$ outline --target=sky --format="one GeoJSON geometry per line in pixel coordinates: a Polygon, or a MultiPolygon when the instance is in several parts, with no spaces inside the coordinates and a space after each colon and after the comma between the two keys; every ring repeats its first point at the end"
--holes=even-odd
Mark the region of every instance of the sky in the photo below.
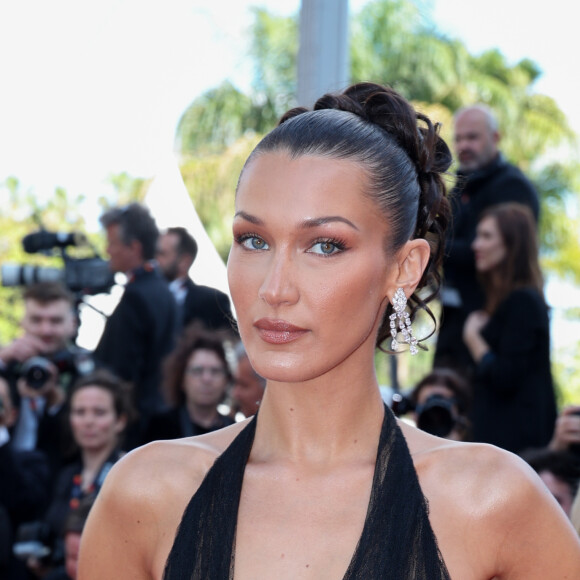
{"type": "MultiPolygon", "coordinates": [[[[41,197],[51,195],[57,185],[74,194],[84,193],[90,200],[112,191],[107,177],[124,171],[135,177],[155,176],[162,159],[173,150],[173,139],[178,120],[188,104],[203,92],[228,78],[242,86],[252,75],[246,55],[251,6],[261,5],[278,14],[297,13],[301,0],[167,0],[162,3],[137,0],[102,0],[95,2],[72,0],[6,0],[0,4],[0,79],[0,184],[9,176],[17,177],[24,188],[41,197]]],[[[536,88],[555,98],[580,134],[580,114],[575,102],[580,88],[573,60],[576,35],[574,19],[568,17],[569,0],[552,0],[549,5],[513,0],[487,0],[484,10],[476,11],[474,4],[459,0],[422,0],[424,14],[432,16],[438,29],[463,40],[473,53],[497,46],[512,63],[526,56],[536,61],[544,72],[536,88]]],[[[368,0],[350,0],[350,11],[358,11],[368,0]]]]}

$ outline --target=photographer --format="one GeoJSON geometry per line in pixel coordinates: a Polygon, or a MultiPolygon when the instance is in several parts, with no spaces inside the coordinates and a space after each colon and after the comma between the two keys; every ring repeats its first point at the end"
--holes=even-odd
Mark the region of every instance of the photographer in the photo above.
{"type": "Polygon", "coordinates": [[[471,400],[471,395],[468,385],[460,375],[451,369],[443,368],[435,368],[418,383],[409,395],[410,404],[414,410],[413,417],[417,427],[434,435],[454,440],[463,441],[469,440],[470,432],[470,425],[467,418],[471,400]]]}
{"type": "Polygon", "coordinates": [[[13,426],[17,416],[17,412],[13,404],[9,386],[5,379],[0,378],[0,511],[4,518],[0,517],[0,578],[7,580],[19,580],[27,578],[25,564],[12,555],[12,544],[17,529],[20,524],[38,519],[45,510],[49,497],[49,474],[48,463],[44,454],[38,451],[18,451],[13,448],[9,429],[13,426]]]}
{"type": "Polygon", "coordinates": [[[80,373],[78,368],[88,362],[87,353],[71,343],[78,327],[74,310],[74,298],[62,284],[51,282],[42,282],[25,288],[23,296],[25,311],[21,324],[23,335],[0,350],[0,372],[10,384],[18,411],[18,418],[12,430],[13,447],[20,451],[38,449],[47,454],[53,476],[61,466],[69,438],[63,422],[64,411],[68,389],[80,373]]]}

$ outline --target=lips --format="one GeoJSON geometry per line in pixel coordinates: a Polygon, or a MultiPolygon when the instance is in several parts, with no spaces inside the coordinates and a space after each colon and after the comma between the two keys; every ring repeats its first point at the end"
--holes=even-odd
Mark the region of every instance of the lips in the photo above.
{"type": "Polygon", "coordinates": [[[308,330],[291,324],[287,321],[264,318],[254,322],[254,327],[257,329],[260,336],[265,342],[272,344],[284,344],[292,342],[298,339],[308,332],[308,330]]]}

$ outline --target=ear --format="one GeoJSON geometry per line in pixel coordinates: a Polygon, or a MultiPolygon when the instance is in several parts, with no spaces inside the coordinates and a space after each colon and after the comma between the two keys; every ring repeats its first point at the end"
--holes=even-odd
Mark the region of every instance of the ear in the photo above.
{"type": "Polygon", "coordinates": [[[134,254],[137,255],[142,258],[143,256],[143,248],[141,243],[137,240],[132,240],[128,245],[131,249],[134,254]]]}
{"type": "Polygon", "coordinates": [[[390,288],[388,295],[391,302],[397,288],[401,287],[407,297],[412,295],[420,281],[429,259],[430,255],[430,248],[428,242],[424,239],[409,240],[399,251],[397,258],[398,268],[396,278],[391,282],[395,286],[390,288]]]}
{"type": "Polygon", "coordinates": [[[118,417],[116,423],[115,429],[117,434],[121,434],[125,429],[127,425],[128,421],[127,415],[123,413],[123,414],[118,417]]]}

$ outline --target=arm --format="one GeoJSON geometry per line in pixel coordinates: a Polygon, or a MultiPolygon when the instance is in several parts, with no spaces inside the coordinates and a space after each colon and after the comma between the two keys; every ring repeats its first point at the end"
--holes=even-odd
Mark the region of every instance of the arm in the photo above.
{"type": "Polygon", "coordinates": [[[549,444],[550,449],[559,451],[568,449],[572,445],[580,445],[580,406],[568,406],[562,410],[557,419],[553,436],[549,444]]]}
{"type": "MultiPolygon", "coordinates": [[[[540,360],[538,354],[543,340],[547,340],[548,327],[547,321],[543,322],[547,315],[545,308],[527,292],[520,291],[513,293],[495,315],[501,320],[501,336],[496,346],[487,345],[488,350],[481,349],[477,372],[488,387],[499,393],[517,390],[522,383],[522,377],[529,376],[531,371],[540,360]]],[[[484,341],[484,331],[479,332],[484,341]]]]}
{"type": "Polygon", "coordinates": [[[107,477],[95,501],[83,532],[80,551],[78,575],[79,580],[98,580],[104,578],[126,578],[134,580],[153,580],[152,560],[157,540],[157,520],[154,509],[155,499],[143,483],[143,479],[151,481],[151,474],[146,475],[142,464],[129,454],[115,465],[107,477]]]}
{"type": "Polygon", "coordinates": [[[520,465],[505,477],[505,488],[506,492],[504,513],[499,517],[499,545],[498,560],[499,578],[511,580],[570,579],[580,578],[580,541],[574,529],[562,510],[537,475],[524,465],[520,465]]]}
{"type": "Polygon", "coordinates": [[[98,495],[82,534],[78,580],[99,580],[113,578],[137,580],[160,579],[184,510],[215,458],[215,452],[207,453],[192,442],[160,441],[138,448],[126,455],[114,465],[98,495]]]}
{"type": "Polygon", "coordinates": [[[476,363],[480,363],[481,361],[491,350],[489,345],[480,333],[489,320],[489,315],[483,311],[474,311],[468,316],[464,325],[463,334],[463,339],[472,357],[476,363]]]}

